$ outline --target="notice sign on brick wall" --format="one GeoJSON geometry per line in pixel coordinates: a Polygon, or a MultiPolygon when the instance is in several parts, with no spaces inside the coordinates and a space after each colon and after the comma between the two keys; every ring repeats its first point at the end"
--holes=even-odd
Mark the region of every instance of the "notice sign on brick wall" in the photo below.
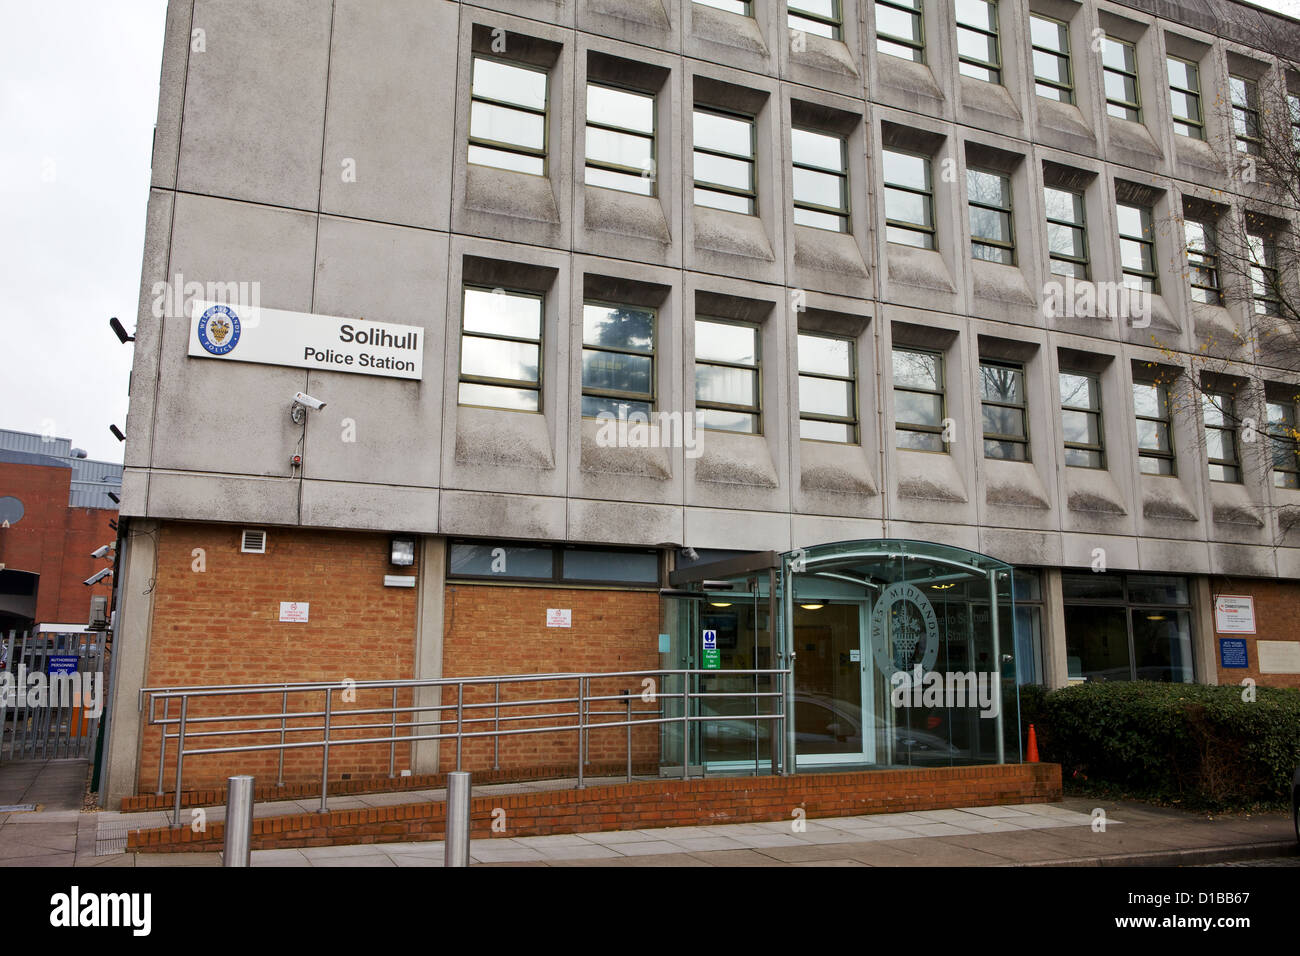
{"type": "Polygon", "coordinates": [[[284,622],[294,622],[307,623],[309,619],[309,602],[281,602],[279,621],[284,622]]]}
{"type": "Polygon", "coordinates": [[[547,627],[552,628],[571,628],[572,624],[572,609],[547,609],[546,620],[547,627]]]}
{"type": "Polygon", "coordinates": [[[1215,600],[1215,628],[1218,633],[1233,633],[1256,634],[1254,601],[1252,597],[1235,595],[1216,595],[1215,600]]]}

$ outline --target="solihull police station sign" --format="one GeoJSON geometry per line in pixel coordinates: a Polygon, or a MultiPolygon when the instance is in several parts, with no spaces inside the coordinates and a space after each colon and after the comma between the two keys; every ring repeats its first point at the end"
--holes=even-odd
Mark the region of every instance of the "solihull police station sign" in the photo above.
{"type": "Polygon", "coordinates": [[[423,329],[419,327],[229,304],[198,301],[193,303],[188,355],[195,357],[328,370],[417,380],[422,379],[423,329]]]}

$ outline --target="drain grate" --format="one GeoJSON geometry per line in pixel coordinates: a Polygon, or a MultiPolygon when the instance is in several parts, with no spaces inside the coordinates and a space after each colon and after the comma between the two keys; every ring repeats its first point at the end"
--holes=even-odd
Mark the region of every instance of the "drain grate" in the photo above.
{"type": "Polygon", "coordinates": [[[141,829],[137,825],[126,823],[121,824],[107,823],[101,823],[97,826],[95,856],[101,856],[125,853],[127,849],[127,836],[130,831],[141,829]]]}
{"type": "Polygon", "coordinates": [[[0,813],[11,812],[26,812],[33,811],[37,808],[35,804],[15,804],[11,805],[0,805],[0,813]]]}

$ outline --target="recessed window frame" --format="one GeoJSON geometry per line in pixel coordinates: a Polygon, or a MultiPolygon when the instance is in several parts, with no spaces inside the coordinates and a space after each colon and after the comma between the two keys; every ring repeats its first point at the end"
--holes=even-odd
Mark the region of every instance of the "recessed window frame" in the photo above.
{"type": "Polygon", "coordinates": [[[1248,227],[1246,235],[1250,257],[1248,268],[1254,315],[1282,316],[1282,301],[1276,244],[1273,240],[1248,227]]]}
{"type": "Polygon", "coordinates": [[[1071,412],[1082,413],[1096,420],[1095,431],[1098,439],[1096,443],[1074,442],[1063,439],[1067,467],[1077,467],[1098,470],[1105,470],[1107,457],[1105,447],[1104,416],[1101,400],[1101,378],[1099,373],[1062,367],[1058,373],[1058,403],[1062,413],[1071,412]],[[1060,393],[1060,378],[1066,375],[1082,377],[1090,381],[1089,395],[1093,402],[1091,406],[1067,405],[1064,397],[1060,393]],[[1096,464],[1081,464],[1069,460],[1071,451],[1083,453],[1087,455],[1095,455],[1096,464]]]}
{"type": "Polygon", "coordinates": [[[537,414],[544,411],[546,297],[543,293],[529,290],[486,286],[478,283],[464,282],[462,286],[460,325],[458,380],[458,406],[537,414]],[[470,290],[494,294],[537,300],[539,317],[537,339],[466,329],[467,294],[470,290]],[[465,352],[464,345],[466,338],[536,345],[538,352],[538,370],[536,383],[526,381],[465,374],[463,370],[465,352]],[[500,405],[484,405],[460,400],[460,386],[466,384],[477,385],[537,392],[537,407],[524,409],[500,405]]]}
{"type": "Polygon", "coordinates": [[[992,25],[993,29],[964,22],[959,17],[960,0],[953,11],[957,34],[958,67],[961,75],[1002,86],[1003,63],[1001,57],[1000,16],[998,0],[967,0],[967,2],[983,4],[989,11],[989,21],[992,25]],[[960,53],[961,42],[963,31],[987,39],[992,38],[996,60],[990,61],[969,55],[960,53]],[[967,72],[967,67],[976,72],[987,72],[987,76],[967,72]]]}
{"type": "Polygon", "coordinates": [[[1086,194],[1082,191],[1044,185],[1045,220],[1049,227],[1055,225],[1066,229],[1079,231],[1082,239],[1083,253],[1082,257],[1070,255],[1052,250],[1050,240],[1048,245],[1049,261],[1049,270],[1053,275],[1072,276],[1079,280],[1088,280],[1091,275],[1089,241],[1086,214],[1086,194]],[[1055,218],[1048,212],[1050,205],[1046,200],[1046,194],[1048,190],[1070,196],[1072,208],[1077,208],[1079,217],[1077,221],[1055,218]],[[1083,276],[1075,276],[1073,272],[1058,272],[1054,264],[1058,262],[1067,263],[1082,267],[1083,276]]]}
{"type": "Polygon", "coordinates": [[[856,340],[850,336],[800,330],[797,334],[796,348],[797,378],[800,389],[805,378],[841,382],[847,384],[849,399],[847,416],[837,416],[803,411],[800,391],[799,412],[801,440],[820,441],[835,444],[858,445],[861,439],[858,409],[857,362],[856,340]],[[847,344],[849,374],[845,376],[822,371],[804,370],[800,346],[804,338],[812,338],[838,341],[847,344]],[[842,424],[849,428],[850,438],[846,440],[807,437],[802,434],[804,421],[842,424]]]}
{"type": "Polygon", "coordinates": [[[693,192],[694,204],[742,215],[758,216],[757,167],[757,116],[750,114],[710,106],[694,105],[693,115],[700,113],[711,114],[731,120],[747,123],[749,127],[749,152],[747,156],[698,145],[695,141],[692,145],[693,169],[693,192]],[[696,178],[694,168],[694,157],[699,153],[747,163],[749,172],[749,185],[746,190],[724,184],[713,183],[696,178]],[[700,191],[707,193],[716,193],[744,198],[748,203],[748,211],[740,214],[737,210],[698,202],[700,191]]]}
{"type": "Polygon", "coordinates": [[[585,547],[563,544],[539,544],[517,541],[490,539],[453,538],[447,544],[446,575],[447,581],[463,581],[475,583],[502,582],[513,586],[566,587],[603,588],[623,590],[657,590],[660,586],[658,569],[655,580],[597,579],[565,576],[564,555],[575,552],[599,554],[655,555],[657,565],[659,553],[656,549],[646,548],[585,547]],[[457,549],[464,546],[500,548],[507,560],[510,549],[522,549],[547,553],[543,556],[549,559],[550,573],[528,575],[510,574],[508,569],[500,573],[479,574],[458,572],[452,568],[457,549]]]}
{"type": "Polygon", "coordinates": [[[1152,294],[1159,294],[1160,287],[1154,231],[1154,214],[1150,206],[1116,200],[1117,227],[1123,284],[1128,288],[1146,292],[1152,294]],[[1138,211],[1143,235],[1132,235],[1124,232],[1119,211],[1124,208],[1138,211]],[[1137,244],[1144,255],[1144,260],[1150,267],[1140,268],[1124,264],[1123,251],[1125,242],[1137,244]],[[1130,285],[1130,278],[1135,284],[1130,285]]]}
{"type": "Polygon", "coordinates": [[[1270,443],[1272,483],[1275,488],[1300,489],[1300,415],[1297,410],[1297,402],[1293,400],[1271,399],[1266,402],[1267,428],[1270,443]]]}
{"type": "Polygon", "coordinates": [[[1205,388],[1201,394],[1203,422],[1207,439],[1206,443],[1207,459],[1210,480],[1230,484],[1242,484],[1242,461],[1234,422],[1236,404],[1234,396],[1229,392],[1219,388],[1205,388]],[[1223,449],[1229,452],[1230,457],[1216,457],[1210,455],[1209,432],[1220,432],[1223,449]],[[1222,419],[1222,424],[1212,423],[1209,418],[1213,414],[1222,419]],[[1232,477],[1216,477],[1216,468],[1222,470],[1218,473],[1232,477]]]}
{"type": "Polygon", "coordinates": [[[1025,368],[1023,363],[981,358],[979,362],[981,418],[983,424],[983,410],[985,406],[1002,409],[1010,409],[1019,414],[1022,435],[992,433],[982,429],[983,456],[990,459],[1020,462],[1032,461],[1028,409],[1028,397],[1025,385],[1025,368]],[[1021,401],[1017,402],[988,398],[984,392],[985,368],[1013,371],[1018,375],[1021,401]],[[990,444],[1012,444],[1019,447],[1021,457],[990,453],[990,444]]]}
{"type": "Polygon", "coordinates": [[[830,0],[833,12],[829,17],[816,11],[807,9],[799,5],[798,0],[787,0],[788,28],[835,40],[843,40],[843,0],[830,0]]]}
{"type": "Polygon", "coordinates": [[[518,61],[474,52],[471,57],[471,96],[469,125],[472,130],[475,103],[479,103],[540,117],[542,125],[542,146],[535,147],[489,140],[468,134],[468,147],[539,158],[542,163],[542,172],[534,173],[498,165],[480,163],[467,159],[472,164],[502,169],[527,175],[547,176],[549,172],[550,118],[551,77],[549,69],[518,61]],[[498,64],[515,69],[542,74],[545,80],[545,106],[541,109],[500,100],[474,92],[473,76],[479,60],[498,64]]]}
{"type": "Polygon", "coordinates": [[[937,219],[935,210],[933,164],[931,156],[920,152],[889,147],[884,147],[882,151],[882,179],[884,186],[884,198],[886,209],[886,240],[892,242],[899,242],[889,237],[889,229],[898,229],[925,236],[928,244],[921,246],[916,246],[910,243],[898,243],[903,245],[931,250],[937,250],[937,219]],[[895,184],[883,178],[887,173],[888,162],[883,160],[890,153],[922,159],[924,163],[926,187],[920,189],[911,186],[895,184]],[[929,226],[891,217],[889,207],[889,190],[894,190],[924,197],[930,222],[929,226]]]}
{"type": "MultiPolygon", "coordinates": [[[[588,396],[601,399],[624,400],[628,403],[646,404],[651,414],[657,409],[657,351],[659,327],[659,310],[649,307],[589,298],[583,301],[584,322],[581,342],[580,373],[580,407],[588,396]],[[649,350],[644,350],[588,343],[586,338],[585,319],[586,311],[588,307],[600,309],[623,309],[646,313],[651,316],[651,344],[649,350]],[[648,358],[650,365],[648,376],[649,392],[593,387],[587,385],[585,356],[588,351],[609,354],[627,355],[648,358]]],[[[596,416],[587,416],[584,412],[583,418],[593,418],[596,416]]]]}
{"type": "Polygon", "coordinates": [[[697,334],[700,322],[737,327],[752,330],[754,339],[754,361],[752,365],[717,359],[701,359],[698,355],[698,333],[696,339],[696,345],[693,366],[697,373],[701,366],[739,369],[753,373],[754,390],[754,405],[748,406],[699,399],[698,378],[696,374],[695,401],[696,410],[710,410],[753,415],[754,431],[721,428],[703,424],[699,426],[708,430],[750,435],[763,435],[762,327],[758,323],[743,321],[707,314],[697,314],[694,321],[697,334]]]}
{"type": "Polygon", "coordinates": [[[1070,35],[1068,22],[1038,13],[1030,13],[1031,62],[1035,53],[1040,53],[1060,59],[1064,61],[1067,82],[1063,84],[1059,80],[1041,76],[1034,65],[1035,95],[1071,105],[1075,104],[1075,96],[1073,66],[1070,45],[1070,35]],[[1033,20],[1037,20],[1053,25],[1064,32],[1064,50],[1058,50],[1033,42],[1033,20]],[[1056,96],[1045,96],[1039,88],[1041,85],[1058,92],[1056,96]]]}
{"type": "Polygon", "coordinates": [[[1200,68],[1197,62],[1180,57],[1169,55],[1167,59],[1167,75],[1171,96],[1171,119],[1177,134],[1200,140],[1205,140],[1204,123],[1204,115],[1200,85],[1200,68]],[[1189,71],[1189,76],[1195,80],[1195,89],[1176,85],[1173,78],[1169,73],[1169,65],[1179,63],[1189,71]],[[1176,111],[1172,94],[1176,92],[1191,99],[1197,112],[1195,117],[1182,116],[1176,111]],[[1180,124],[1188,129],[1179,129],[1180,124]]]}
{"type": "Polygon", "coordinates": [[[1250,155],[1261,155],[1263,140],[1260,134],[1260,100],[1258,82],[1254,79],[1236,74],[1229,74],[1229,97],[1235,150],[1250,155]],[[1254,134],[1249,132],[1253,122],[1254,134]]]}
{"type": "Polygon", "coordinates": [[[1208,220],[1187,218],[1184,222],[1185,245],[1189,271],[1189,286],[1192,300],[1202,304],[1223,305],[1223,295],[1219,275],[1217,230],[1214,223],[1208,220]],[[1192,226],[1200,230],[1202,243],[1197,246],[1190,232],[1192,226]]]}
{"type": "Polygon", "coordinates": [[[928,356],[934,358],[937,388],[929,389],[917,386],[898,384],[897,377],[892,377],[892,388],[895,394],[902,392],[939,396],[939,423],[934,425],[898,421],[898,404],[895,399],[895,449],[905,451],[916,451],[934,454],[949,454],[950,444],[943,437],[947,409],[945,355],[939,350],[895,345],[891,352],[891,370],[894,354],[901,352],[928,356]],[[904,433],[934,435],[938,436],[940,448],[917,448],[898,444],[904,433]]]}
{"type": "Polygon", "coordinates": [[[584,184],[596,188],[605,188],[637,195],[657,196],[658,192],[657,164],[658,160],[658,101],[657,94],[626,85],[604,81],[595,81],[588,79],[586,88],[596,87],[649,99],[651,107],[651,130],[648,134],[643,131],[599,120],[592,120],[589,95],[585,118],[586,127],[641,139],[649,139],[649,155],[650,169],[635,168],[603,160],[594,160],[584,155],[584,184]],[[635,177],[648,182],[649,192],[641,192],[602,183],[591,183],[586,181],[587,171],[593,169],[635,177]]]}
{"type": "Polygon", "coordinates": [[[692,2],[715,9],[741,16],[753,17],[753,0],[692,0],[692,2]]]}
{"type": "Polygon", "coordinates": [[[1177,472],[1174,439],[1172,407],[1167,384],[1153,379],[1147,380],[1136,378],[1132,383],[1136,437],[1139,460],[1139,470],[1142,474],[1174,477],[1177,472]],[[1155,425],[1157,433],[1163,430],[1168,448],[1147,447],[1142,444],[1141,422],[1148,422],[1155,425]],[[1138,395],[1139,389],[1152,389],[1157,411],[1161,414],[1153,415],[1141,415],[1138,395]]]}
{"type": "Polygon", "coordinates": [[[851,233],[851,216],[847,153],[847,142],[843,136],[807,127],[791,126],[791,135],[792,179],[792,201],[795,212],[795,222],[806,227],[846,233],[851,233]],[[832,139],[839,143],[840,167],[837,171],[807,162],[801,162],[796,156],[796,141],[793,135],[796,131],[832,139]],[[834,208],[800,199],[796,172],[801,169],[817,174],[835,176],[839,179],[840,205],[834,208]],[[807,222],[798,222],[799,210],[838,218],[839,230],[833,230],[807,222]]]}
{"type": "Polygon", "coordinates": [[[1105,95],[1107,114],[1113,117],[1141,123],[1143,115],[1136,43],[1104,34],[1102,38],[1103,91],[1105,95]],[[1105,80],[1107,73],[1123,77],[1132,81],[1133,97],[1131,101],[1112,97],[1105,87],[1105,80]],[[1132,70],[1127,69],[1127,59],[1124,67],[1117,67],[1107,64],[1105,56],[1109,44],[1113,44],[1131,54],[1132,70]]]}
{"type": "Polygon", "coordinates": [[[971,257],[1014,267],[1017,263],[1014,221],[1012,180],[1010,174],[999,171],[974,167],[967,167],[968,218],[971,232],[971,257]],[[1006,217],[1008,239],[1001,240],[975,235],[974,209],[986,210],[1006,217]],[[1001,180],[1006,205],[1000,206],[972,198],[971,181],[972,176],[990,176],[1001,180]],[[1005,258],[992,259],[977,253],[976,246],[1005,253],[1005,258]]]}
{"type": "Polygon", "coordinates": [[[922,64],[926,63],[926,44],[924,14],[924,0],[914,0],[914,4],[908,0],[875,0],[876,9],[882,6],[893,9],[913,19],[917,26],[916,37],[906,37],[881,31],[879,17],[876,18],[876,42],[877,52],[922,64]],[[882,49],[882,45],[898,47],[912,51],[909,56],[903,56],[889,49],[882,49]]]}

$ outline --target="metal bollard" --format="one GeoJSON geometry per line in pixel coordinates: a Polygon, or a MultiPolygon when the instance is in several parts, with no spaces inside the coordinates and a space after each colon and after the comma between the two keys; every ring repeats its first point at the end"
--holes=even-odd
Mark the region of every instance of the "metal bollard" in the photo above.
{"type": "Polygon", "coordinates": [[[251,863],[251,845],[254,799],[254,776],[241,775],[228,778],[228,795],[225,821],[223,867],[249,867],[251,863]]]}
{"type": "Polygon", "coordinates": [[[454,771],[447,774],[447,800],[445,846],[445,867],[468,867],[470,855],[471,803],[471,776],[469,772],[454,771]]]}

